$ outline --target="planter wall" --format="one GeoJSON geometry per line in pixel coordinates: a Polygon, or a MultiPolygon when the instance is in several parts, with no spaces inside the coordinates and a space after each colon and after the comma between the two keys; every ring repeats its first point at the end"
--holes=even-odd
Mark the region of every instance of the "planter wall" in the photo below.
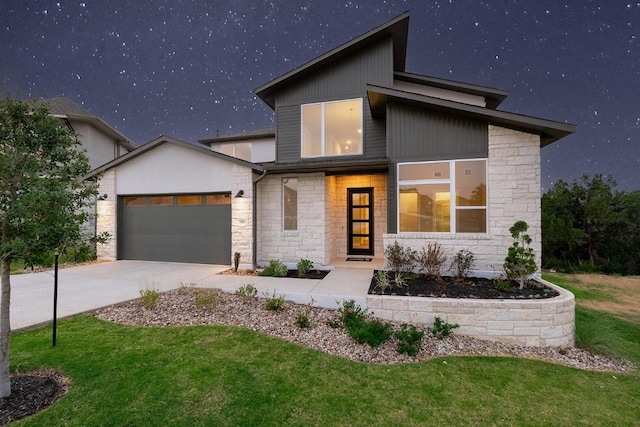
{"type": "Polygon", "coordinates": [[[377,318],[432,327],[435,317],[439,317],[444,321],[452,324],[456,323],[461,326],[454,333],[490,340],[519,345],[549,347],[567,347],[575,345],[575,301],[572,293],[549,282],[540,280],[543,284],[558,291],[560,295],[554,298],[534,300],[530,299],[506,300],[435,298],[367,295],[367,306],[377,318]]]}

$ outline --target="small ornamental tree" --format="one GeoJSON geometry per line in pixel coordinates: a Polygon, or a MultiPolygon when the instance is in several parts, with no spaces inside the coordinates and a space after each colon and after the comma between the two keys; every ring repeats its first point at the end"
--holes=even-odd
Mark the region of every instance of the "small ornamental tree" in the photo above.
{"type": "Polygon", "coordinates": [[[27,102],[8,99],[0,102],[0,242],[1,280],[0,315],[0,398],[11,395],[9,371],[10,309],[10,268],[12,260],[21,259],[28,265],[32,265],[55,249],[61,250],[82,240],[81,226],[88,218],[87,207],[96,200],[96,183],[80,179],[90,170],[88,160],[77,134],[49,114],[48,107],[27,102]]]}
{"type": "Polygon", "coordinates": [[[504,268],[507,278],[511,280],[517,280],[520,284],[520,289],[524,289],[524,284],[528,276],[529,276],[537,271],[537,266],[535,260],[535,255],[533,249],[529,246],[532,240],[530,236],[526,233],[528,229],[528,224],[524,221],[517,221],[509,230],[514,240],[513,244],[508,249],[507,257],[505,259],[504,268]]]}

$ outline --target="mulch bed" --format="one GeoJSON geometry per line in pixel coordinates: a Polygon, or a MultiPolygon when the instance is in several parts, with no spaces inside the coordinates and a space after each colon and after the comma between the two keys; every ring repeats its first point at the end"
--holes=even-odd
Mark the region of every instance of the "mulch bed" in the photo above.
{"type": "MultiPolygon", "coordinates": [[[[292,278],[317,279],[322,279],[329,274],[330,270],[309,270],[302,278],[298,274],[298,270],[288,270],[286,278],[292,278]]],[[[249,275],[254,276],[260,276],[260,271],[256,270],[243,270],[241,269],[236,272],[233,271],[233,269],[229,269],[222,272],[219,274],[226,275],[241,275],[245,276],[249,275]]]]}
{"type": "Polygon", "coordinates": [[[511,282],[511,289],[501,288],[499,281],[485,278],[467,278],[461,281],[445,275],[438,280],[421,275],[403,273],[407,279],[402,287],[394,284],[396,272],[387,272],[391,286],[383,292],[375,276],[379,273],[376,271],[371,282],[368,293],[372,295],[388,295],[445,298],[497,299],[537,299],[552,298],[559,295],[558,292],[536,281],[531,280],[526,283],[524,289],[520,290],[518,282],[511,282]]]}
{"type": "Polygon", "coordinates": [[[45,409],[57,400],[66,394],[70,382],[67,378],[55,371],[51,370],[42,370],[29,373],[11,375],[11,396],[0,399],[0,425],[5,425],[31,415],[33,415],[45,409]]]}

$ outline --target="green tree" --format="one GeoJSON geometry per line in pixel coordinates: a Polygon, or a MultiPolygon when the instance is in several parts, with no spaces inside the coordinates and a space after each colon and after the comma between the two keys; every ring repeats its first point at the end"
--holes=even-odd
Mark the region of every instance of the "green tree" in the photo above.
{"type": "Polygon", "coordinates": [[[0,225],[2,229],[0,243],[1,279],[0,318],[0,398],[11,394],[9,373],[10,309],[10,267],[12,260],[23,259],[28,263],[34,264],[46,254],[56,249],[61,250],[82,240],[81,225],[89,218],[86,208],[95,198],[97,184],[80,179],[89,171],[89,163],[77,135],[48,113],[48,107],[27,102],[8,99],[0,102],[0,225]]]}
{"type": "Polygon", "coordinates": [[[533,250],[530,246],[532,239],[527,233],[528,229],[528,224],[524,221],[517,221],[509,230],[511,235],[514,240],[513,244],[508,248],[508,252],[505,259],[504,268],[507,278],[511,280],[516,280],[519,282],[521,291],[523,289],[527,277],[531,275],[537,271],[537,266],[535,260],[535,255],[533,250]]]}

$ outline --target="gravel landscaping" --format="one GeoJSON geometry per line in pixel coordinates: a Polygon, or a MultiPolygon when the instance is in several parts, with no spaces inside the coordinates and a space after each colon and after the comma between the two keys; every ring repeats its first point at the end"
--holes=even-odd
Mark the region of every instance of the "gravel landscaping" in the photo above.
{"type": "MultiPolygon", "coordinates": [[[[162,294],[154,308],[144,308],[138,300],[119,304],[96,311],[94,315],[101,319],[128,325],[165,327],[191,325],[227,325],[245,327],[260,333],[276,337],[314,349],[360,362],[386,364],[415,362],[445,356],[457,355],[518,357],[543,360],[586,370],[627,372],[636,368],[628,362],[612,359],[576,348],[524,347],[482,340],[454,334],[440,341],[428,332],[423,338],[420,352],[414,357],[396,352],[397,342],[394,338],[376,348],[354,342],[345,331],[331,327],[327,323],[336,317],[336,311],[320,308],[312,308],[287,301],[280,312],[265,309],[263,298],[245,298],[216,290],[208,290],[193,288],[183,288],[162,294]],[[196,307],[196,296],[197,292],[210,292],[217,294],[216,305],[196,307]],[[303,329],[295,325],[296,316],[303,309],[308,309],[311,328],[303,329]]],[[[401,325],[393,325],[394,330],[399,330],[401,325]]]]}

